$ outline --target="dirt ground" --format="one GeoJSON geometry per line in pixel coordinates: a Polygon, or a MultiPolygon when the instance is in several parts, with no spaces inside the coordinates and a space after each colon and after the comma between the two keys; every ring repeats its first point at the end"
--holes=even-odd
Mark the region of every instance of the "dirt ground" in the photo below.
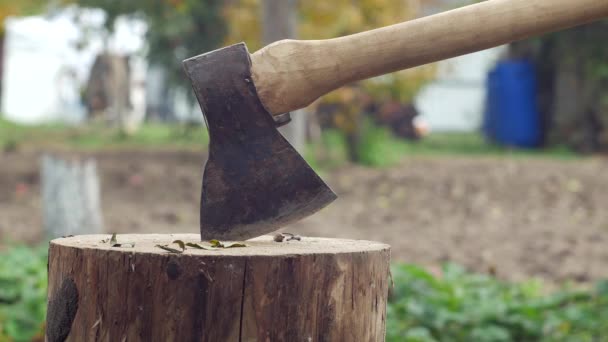
{"type": "MultiPolygon", "coordinates": [[[[284,230],[302,235],[378,240],[392,244],[393,260],[416,263],[435,269],[443,262],[452,261],[478,271],[495,273],[500,277],[511,280],[539,277],[553,282],[566,280],[585,282],[608,277],[608,211],[605,206],[608,201],[608,159],[595,158],[570,160],[485,157],[411,157],[398,166],[386,169],[374,169],[352,166],[326,172],[322,175],[339,196],[337,201],[321,212],[284,230]]],[[[106,230],[110,232],[198,232],[199,183],[205,155],[199,152],[179,151],[106,151],[95,153],[102,178],[102,203],[106,230]]],[[[0,153],[0,235],[5,242],[14,239],[36,241],[42,236],[40,192],[38,171],[40,154],[36,152],[0,153]]]]}

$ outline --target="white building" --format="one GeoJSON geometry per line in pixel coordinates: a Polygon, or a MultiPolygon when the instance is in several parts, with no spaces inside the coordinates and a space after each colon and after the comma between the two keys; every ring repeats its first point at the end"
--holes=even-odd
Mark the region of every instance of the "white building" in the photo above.
{"type": "MultiPolygon", "coordinates": [[[[5,22],[5,38],[2,85],[1,111],[5,118],[15,122],[29,124],[55,122],[65,122],[76,123],[83,120],[85,112],[80,95],[88,79],[90,68],[95,58],[104,48],[103,22],[105,14],[100,10],[80,10],[72,6],[52,15],[15,18],[8,18],[5,22]],[[83,24],[87,29],[83,31],[83,24]]],[[[143,22],[123,19],[117,21],[114,34],[108,39],[108,52],[132,56],[130,62],[132,80],[131,99],[134,108],[133,119],[143,119],[145,112],[145,78],[146,64],[143,57],[145,26],[143,22]]]]}
{"type": "MultiPolygon", "coordinates": [[[[486,90],[486,80],[488,72],[492,69],[497,61],[506,50],[506,46],[503,46],[439,62],[437,79],[424,87],[414,100],[420,115],[420,119],[433,131],[473,131],[479,129],[482,123],[486,90]]],[[[472,1],[454,0],[427,0],[418,2],[424,15],[429,15],[465,5],[472,1]]]]}
{"type": "Polygon", "coordinates": [[[439,62],[437,79],[425,86],[415,98],[415,103],[420,115],[420,119],[433,131],[474,131],[480,128],[482,123],[485,104],[487,75],[506,48],[505,46],[483,51],[439,62]]]}

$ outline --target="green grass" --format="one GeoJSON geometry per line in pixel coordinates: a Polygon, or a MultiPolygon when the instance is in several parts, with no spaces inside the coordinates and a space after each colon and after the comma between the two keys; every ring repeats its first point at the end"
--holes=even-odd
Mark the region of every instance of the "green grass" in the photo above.
{"type": "Polygon", "coordinates": [[[19,125],[0,119],[0,147],[5,150],[11,150],[33,146],[59,146],[80,149],[122,148],[135,147],[153,147],[157,148],[168,147],[197,147],[206,146],[208,139],[207,131],[203,126],[188,124],[174,125],[158,124],[145,124],[134,134],[128,135],[118,129],[112,128],[99,124],[75,127],[71,127],[57,124],[30,126],[19,125]]]}
{"type": "MultiPolygon", "coordinates": [[[[0,150],[12,150],[30,146],[39,147],[60,146],[86,150],[110,148],[149,147],[153,148],[188,147],[198,148],[205,147],[209,141],[207,131],[203,126],[190,124],[145,124],[135,134],[127,135],[119,130],[98,124],[75,127],[70,127],[57,124],[51,125],[25,126],[14,124],[0,118],[0,150]]],[[[487,143],[481,135],[476,133],[434,133],[414,143],[395,138],[387,129],[367,124],[361,135],[361,142],[357,150],[358,159],[362,164],[378,167],[393,165],[406,156],[415,155],[441,156],[448,155],[533,157],[576,158],[578,154],[566,148],[556,148],[529,150],[507,148],[487,143]]],[[[348,160],[346,139],[340,131],[329,130],[322,133],[322,140],[309,145],[305,153],[306,159],[316,168],[332,168],[343,164],[348,160]]]]}
{"type": "Polygon", "coordinates": [[[505,147],[490,143],[479,133],[433,133],[418,142],[405,142],[403,146],[404,152],[408,154],[441,155],[471,155],[518,156],[532,156],[543,157],[566,158],[572,158],[580,156],[576,152],[566,147],[556,147],[533,149],[522,149],[505,147]]]}
{"type": "MultiPolygon", "coordinates": [[[[565,147],[558,147],[534,149],[519,149],[500,146],[487,142],[480,133],[433,133],[418,141],[407,141],[394,137],[388,129],[372,125],[368,123],[363,130],[356,152],[360,163],[375,167],[382,167],[394,165],[407,156],[454,156],[529,157],[543,157],[565,159],[579,158],[579,154],[565,147]]],[[[308,161],[316,168],[331,168],[342,164],[348,159],[346,155],[347,147],[346,137],[340,132],[333,129],[323,132],[321,141],[309,145],[306,155],[308,161]]]]}

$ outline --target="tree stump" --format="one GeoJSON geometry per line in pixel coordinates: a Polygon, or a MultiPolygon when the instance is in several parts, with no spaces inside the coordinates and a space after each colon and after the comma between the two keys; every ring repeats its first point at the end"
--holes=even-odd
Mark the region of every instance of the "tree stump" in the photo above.
{"type": "Polygon", "coordinates": [[[181,250],[174,240],[196,243],[207,248],[208,244],[199,242],[200,237],[194,234],[120,235],[116,239],[123,247],[111,247],[107,235],[87,235],[51,240],[49,255],[49,297],[47,321],[48,341],[229,341],[384,341],[390,253],[388,245],[369,241],[314,238],[277,242],[269,235],[246,241],[246,247],[234,248],[198,249],[187,246],[183,253],[167,252],[156,245],[164,245],[181,250]]]}
{"type": "Polygon", "coordinates": [[[46,154],[42,159],[41,178],[42,192],[43,225],[47,235],[51,238],[70,235],[103,233],[103,224],[100,202],[100,185],[95,159],[79,160],[68,160],[46,154]]]}

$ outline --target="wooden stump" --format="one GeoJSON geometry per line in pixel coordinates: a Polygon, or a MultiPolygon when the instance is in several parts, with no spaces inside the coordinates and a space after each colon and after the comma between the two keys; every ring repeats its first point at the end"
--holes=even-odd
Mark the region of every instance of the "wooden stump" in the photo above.
{"type": "Polygon", "coordinates": [[[42,159],[41,175],[42,191],[43,225],[48,238],[54,238],[62,236],[82,234],[93,234],[103,232],[103,223],[100,202],[100,184],[95,159],[80,160],[75,158],[71,160],[53,156],[45,155],[42,159]]]}
{"type": "Polygon", "coordinates": [[[49,296],[47,326],[47,341],[212,341],[294,341],[384,341],[390,252],[388,245],[377,242],[303,237],[301,241],[275,242],[272,237],[266,236],[247,241],[247,247],[204,250],[189,247],[181,254],[168,252],[156,246],[169,244],[173,248],[181,250],[173,240],[199,243],[199,235],[118,235],[118,243],[133,242],[135,247],[111,247],[107,235],[88,235],[56,239],[51,242],[49,254],[49,296]]]}

